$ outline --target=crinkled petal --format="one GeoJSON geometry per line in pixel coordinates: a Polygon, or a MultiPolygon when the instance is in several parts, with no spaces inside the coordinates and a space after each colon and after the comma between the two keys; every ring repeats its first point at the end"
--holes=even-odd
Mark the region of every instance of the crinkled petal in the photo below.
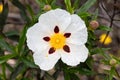
{"type": "Polygon", "coordinates": [[[71,14],[72,20],[72,21],[68,28],[66,29],[64,33],[71,33],[70,39],[69,37],[67,40],[67,42],[70,43],[78,45],[82,45],[86,43],[87,41],[87,39],[88,35],[86,26],[83,20],[77,15],[73,14],[72,16],[71,14]]]}
{"type": "Polygon", "coordinates": [[[53,68],[54,66],[60,58],[60,54],[56,51],[52,54],[48,54],[48,52],[49,48],[45,50],[44,50],[41,52],[34,53],[33,56],[36,66],[37,64],[40,68],[41,69],[47,71],[53,68]]]}
{"type": "Polygon", "coordinates": [[[70,13],[67,12],[67,11],[60,9],[54,9],[56,10],[52,10],[47,12],[43,14],[39,17],[39,23],[41,23],[47,26],[48,26],[52,33],[54,32],[55,25],[56,27],[57,25],[62,33],[66,28],[67,28],[71,21],[71,17],[70,13]]]}
{"type": "Polygon", "coordinates": [[[88,49],[84,46],[86,45],[78,45],[68,44],[68,45],[70,48],[70,53],[66,53],[68,52],[63,51],[61,55],[61,60],[68,65],[72,66],[76,66],[77,65],[81,62],[83,62],[87,59],[88,55],[88,49]]]}
{"type": "Polygon", "coordinates": [[[37,23],[30,28],[28,30],[26,35],[27,39],[27,45],[29,48],[30,49],[34,52],[36,51],[40,51],[46,49],[47,47],[48,46],[49,46],[48,42],[45,42],[43,39],[43,37],[50,35],[49,33],[44,30],[45,29],[41,27],[40,28],[39,23],[37,23]]]}

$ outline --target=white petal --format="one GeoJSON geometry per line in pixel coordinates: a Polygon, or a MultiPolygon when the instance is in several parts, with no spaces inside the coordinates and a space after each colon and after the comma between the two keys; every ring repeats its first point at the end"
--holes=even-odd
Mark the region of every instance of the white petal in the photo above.
{"type": "Polygon", "coordinates": [[[49,47],[48,42],[44,41],[43,38],[44,37],[48,36],[50,34],[47,32],[45,32],[44,28],[40,27],[39,24],[40,23],[37,23],[30,28],[28,30],[26,35],[27,39],[27,44],[30,49],[34,52],[36,51],[40,51],[46,49],[47,47],[48,45],[49,47]]]}
{"type": "Polygon", "coordinates": [[[60,9],[54,9],[56,10],[51,10],[43,14],[39,17],[39,23],[43,24],[47,26],[48,26],[52,33],[53,32],[54,32],[55,25],[56,26],[58,26],[59,27],[61,32],[62,32],[67,28],[71,21],[71,16],[67,11],[60,9]]]}
{"type": "Polygon", "coordinates": [[[48,50],[50,50],[49,49],[45,50],[41,52],[34,53],[33,57],[34,57],[35,64],[39,66],[40,68],[41,69],[47,71],[53,68],[54,66],[60,58],[60,54],[56,51],[52,54],[48,54],[48,50]]]}
{"type": "Polygon", "coordinates": [[[71,14],[72,20],[72,21],[68,28],[65,30],[65,33],[71,33],[71,34],[70,38],[67,38],[67,42],[70,43],[78,45],[82,45],[87,42],[87,39],[88,35],[86,26],[83,20],[77,15],[73,14],[72,16],[71,14]]]}
{"type": "Polygon", "coordinates": [[[79,46],[81,45],[74,45],[70,44],[68,45],[70,48],[70,53],[68,53],[64,51],[61,55],[61,57],[62,61],[68,65],[72,66],[76,66],[77,65],[81,62],[83,62],[87,59],[88,55],[88,49],[83,45],[79,46]]]}
{"type": "Polygon", "coordinates": [[[70,43],[77,45],[82,45],[86,43],[87,42],[87,38],[88,36],[86,28],[84,28],[84,29],[78,32],[78,31],[74,33],[71,33],[71,35],[68,39],[67,37],[67,41],[65,42],[70,43]]]}

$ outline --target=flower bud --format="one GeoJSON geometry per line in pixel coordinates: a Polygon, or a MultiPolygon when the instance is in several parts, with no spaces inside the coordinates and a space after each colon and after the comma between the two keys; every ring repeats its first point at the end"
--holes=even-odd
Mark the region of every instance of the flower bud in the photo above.
{"type": "Polygon", "coordinates": [[[90,25],[90,27],[94,30],[98,28],[99,27],[99,23],[97,21],[93,20],[94,21],[91,21],[89,25],[90,25]]]}
{"type": "Polygon", "coordinates": [[[49,5],[45,5],[43,9],[43,10],[47,11],[51,10],[51,6],[49,5]]]}
{"type": "Polygon", "coordinates": [[[117,62],[115,59],[111,59],[110,61],[110,65],[115,66],[117,62]]]}

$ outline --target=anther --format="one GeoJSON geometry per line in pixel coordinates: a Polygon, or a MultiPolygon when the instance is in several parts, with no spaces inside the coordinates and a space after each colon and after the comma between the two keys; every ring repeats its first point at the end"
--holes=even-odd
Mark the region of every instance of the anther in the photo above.
{"type": "Polygon", "coordinates": [[[69,53],[70,51],[70,49],[68,45],[64,45],[63,48],[64,51],[69,53]]]}
{"type": "Polygon", "coordinates": [[[55,26],[54,31],[55,33],[59,33],[59,27],[57,26],[55,26]]]}
{"type": "Polygon", "coordinates": [[[51,54],[55,52],[55,48],[51,47],[49,50],[49,54],[51,54]]]}
{"type": "Polygon", "coordinates": [[[65,32],[64,37],[69,38],[71,35],[71,33],[66,33],[65,32]]]}
{"type": "Polygon", "coordinates": [[[50,41],[50,38],[49,37],[44,37],[43,40],[48,41],[46,42],[50,41]]]}

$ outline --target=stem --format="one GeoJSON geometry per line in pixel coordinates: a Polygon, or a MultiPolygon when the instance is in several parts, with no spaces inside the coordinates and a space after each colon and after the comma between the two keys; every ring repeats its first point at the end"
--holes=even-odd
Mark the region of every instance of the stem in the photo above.
{"type": "Polygon", "coordinates": [[[103,6],[103,2],[101,2],[101,5],[102,7],[109,17],[110,19],[111,17],[108,12],[104,5],[103,6]]]}
{"type": "MultiPolygon", "coordinates": [[[[114,5],[113,12],[113,13],[111,17],[109,18],[111,19],[109,27],[112,28],[113,23],[115,15],[116,7],[114,5]]],[[[109,30],[106,34],[106,35],[103,41],[102,46],[104,44],[110,32],[109,30]]],[[[116,4],[117,0],[114,0],[114,4],[116,4]]],[[[104,10],[106,10],[105,8],[104,10]]]]}

